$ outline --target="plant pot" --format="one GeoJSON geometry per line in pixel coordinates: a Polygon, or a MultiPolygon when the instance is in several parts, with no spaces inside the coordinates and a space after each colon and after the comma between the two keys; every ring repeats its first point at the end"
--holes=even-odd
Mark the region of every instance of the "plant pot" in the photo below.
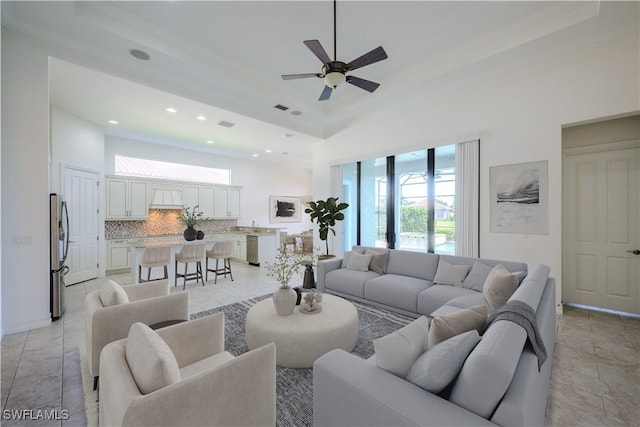
{"type": "Polygon", "coordinates": [[[315,279],[314,275],[313,266],[311,265],[307,265],[305,269],[303,281],[303,287],[304,289],[308,289],[315,288],[315,279]]]}
{"type": "Polygon", "coordinates": [[[205,234],[202,230],[198,230],[197,233],[197,240],[203,240],[205,236],[205,234]]]}
{"type": "Polygon", "coordinates": [[[291,288],[279,288],[272,296],[273,303],[277,314],[281,316],[286,316],[292,314],[296,304],[297,296],[296,291],[291,288]]]}
{"type": "Polygon", "coordinates": [[[337,257],[334,255],[319,255],[318,258],[318,260],[324,260],[331,259],[337,257]]]}
{"type": "Polygon", "coordinates": [[[197,232],[194,227],[190,226],[188,226],[183,233],[184,239],[188,241],[192,241],[196,239],[197,235],[197,232]]]}

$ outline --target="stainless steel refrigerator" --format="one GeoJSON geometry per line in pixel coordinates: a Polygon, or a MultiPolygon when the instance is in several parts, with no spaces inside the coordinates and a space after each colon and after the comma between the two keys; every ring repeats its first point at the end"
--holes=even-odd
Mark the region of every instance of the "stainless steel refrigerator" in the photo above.
{"type": "Polygon", "coordinates": [[[70,270],[65,264],[67,257],[69,245],[69,218],[66,204],[58,194],[52,193],[50,196],[50,308],[52,320],[56,320],[60,318],[64,311],[64,275],[70,270]]]}

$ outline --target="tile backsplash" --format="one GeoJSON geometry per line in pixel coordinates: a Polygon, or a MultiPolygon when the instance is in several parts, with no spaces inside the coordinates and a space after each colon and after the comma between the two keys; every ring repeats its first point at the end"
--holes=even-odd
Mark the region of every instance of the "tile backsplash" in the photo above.
{"type": "MultiPolygon", "coordinates": [[[[148,237],[170,235],[181,235],[186,227],[181,223],[179,219],[182,213],[181,209],[164,210],[150,209],[148,219],[143,221],[132,221],[110,220],[105,221],[105,239],[148,237]]],[[[237,219],[230,219],[228,220],[203,220],[199,222],[195,228],[204,231],[205,235],[216,232],[223,232],[237,226],[237,219]]]]}

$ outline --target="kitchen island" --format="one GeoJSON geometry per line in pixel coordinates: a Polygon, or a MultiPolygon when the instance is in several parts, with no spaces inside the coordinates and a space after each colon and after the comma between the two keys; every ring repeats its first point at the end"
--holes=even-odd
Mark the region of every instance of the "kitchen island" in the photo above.
{"type": "MultiPolygon", "coordinates": [[[[270,230],[242,231],[231,230],[227,232],[214,233],[201,240],[187,241],[181,236],[175,236],[159,237],[137,240],[131,244],[130,253],[130,262],[133,284],[139,283],[138,270],[140,260],[145,249],[149,247],[166,246],[171,247],[171,255],[168,267],[168,274],[170,283],[174,283],[175,273],[175,254],[179,252],[184,245],[205,244],[205,251],[211,249],[215,241],[234,241],[234,250],[232,258],[236,261],[247,262],[247,250],[246,242],[248,237],[253,236],[258,238],[258,264],[263,265],[274,262],[277,246],[277,233],[270,230]]],[[[152,271],[152,279],[161,277],[163,269],[157,268],[152,271]]],[[[190,263],[188,272],[195,272],[195,263],[190,263]]],[[[203,270],[203,275],[206,276],[205,266],[206,262],[204,256],[202,260],[203,270]]],[[[146,277],[146,269],[143,269],[143,277],[146,277]]]]}

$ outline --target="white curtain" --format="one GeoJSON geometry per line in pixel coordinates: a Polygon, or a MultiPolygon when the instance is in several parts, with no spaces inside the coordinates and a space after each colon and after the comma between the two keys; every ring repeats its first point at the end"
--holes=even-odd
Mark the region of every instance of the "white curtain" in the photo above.
{"type": "MultiPolygon", "coordinates": [[[[332,165],[330,172],[330,197],[334,197],[344,200],[344,195],[342,173],[342,165],[332,165]]],[[[338,257],[342,257],[343,253],[343,222],[339,221],[334,228],[336,233],[335,237],[329,232],[329,245],[330,253],[335,255],[338,257]]]]}
{"type": "Polygon", "coordinates": [[[479,183],[480,161],[479,139],[456,144],[456,247],[456,255],[468,257],[479,257],[479,183]]]}

